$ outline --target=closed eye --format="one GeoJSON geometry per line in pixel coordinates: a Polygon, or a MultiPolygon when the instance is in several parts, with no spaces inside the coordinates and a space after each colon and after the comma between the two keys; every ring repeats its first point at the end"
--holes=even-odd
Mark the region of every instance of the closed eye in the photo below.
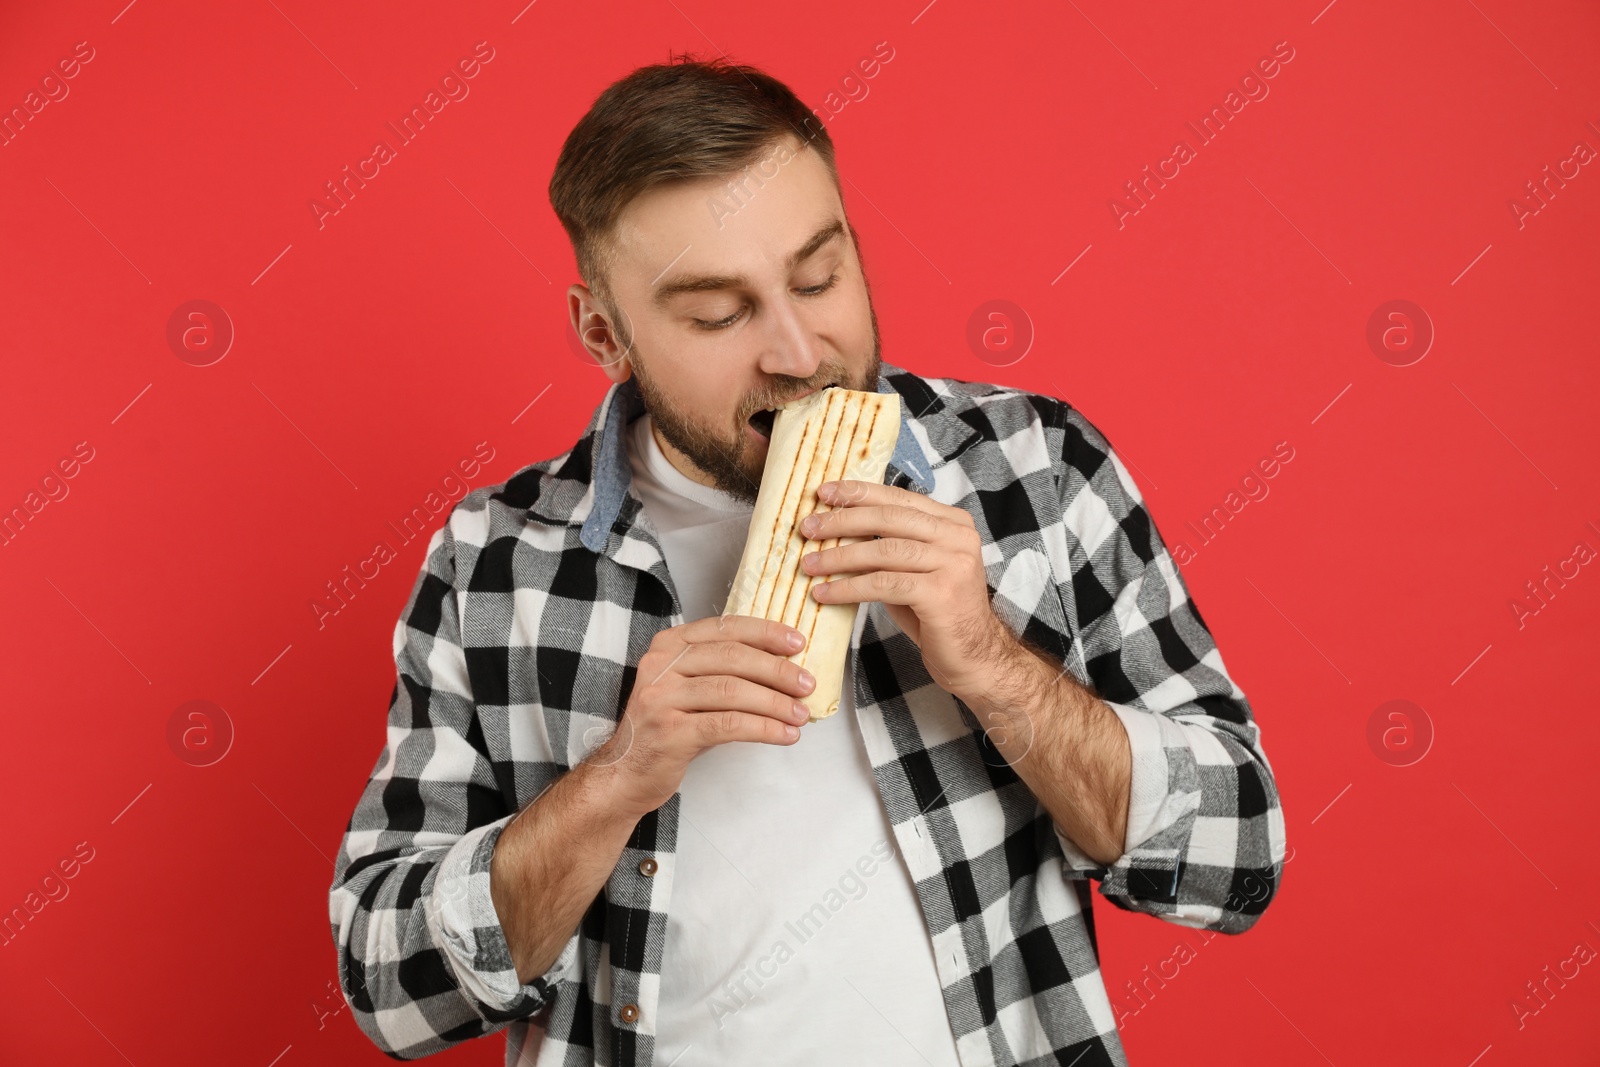
{"type": "Polygon", "coordinates": [[[827,281],[818,285],[796,291],[804,295],[818,295],[829,290],[836,284],[839,279],[839,272],[834,272],[827,281]]]}
{"type": "MultiPolygon", "coordinates": [[[[741,307],[738,311],[723,319],[709,322],[704,320],[695,319],[691,320],[697,328],[708,330],[718,330],[725,329],[737,323],[743,316],[745,308],[741,307]]],[[[803,296],[818,296],[833,288],[839,280],[839,275],[837,271],[824,283],[813,286],[795,290],[795,292],[803,296]]]]}

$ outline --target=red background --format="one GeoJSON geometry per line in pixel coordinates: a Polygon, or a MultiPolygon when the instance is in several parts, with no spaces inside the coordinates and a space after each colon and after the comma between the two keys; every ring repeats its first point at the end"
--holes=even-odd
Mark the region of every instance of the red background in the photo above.
{"type": "MultiPolygon", "coordinates": [[[[1594,1064],[1600,1036],[1600,968],[1590,963],[1538,1007],[1524,985],[1600,939],[1592,777],[1600,731],[1586,685],[1600,617],[1600,568],[1590,562],[1520,625],[1510,602],[1582,543],[1600,550],[1593,422],[1600,166],[1587,165],[1522,225],[1508,203],[1582,141],[1600,148],[1600,12],[1580,2],[1140,4],[817,3],[785,8],[715,1],[330,6],[287,0],[227,6],[116,1],[7,7],[0,19],[0,107],[10,110],[83,39],[95,56],[0,154],[5,387],[0,399],[0,507],[9,513],[83,440],[94,456],[0,551],[7,690],[1,909],[20,906],[82,841],[94,857],[0,952],[0,1061],[19,1063],[386,1063],[340,1007],[326,911],[333,853],[384,738],[394,624],[423,558],[385,525],[420,503],[482,441],[495,450],[473,487],[569,448],[607,384],[567,347],[563,291],[577,274],[544,190],[562,139],[602,87],[684,48],[762,65],[816,107],[883,40],[895,55],[829,123],[874,285],[887,359],[914,370],[1065,395],[1126,457],[1170,546],[1283,441],[1295,457],[1183,570],[1235,678],[1251,699],[1281,789],[1291,851],[1279,898],[1245,937],[1221,939],[1098,905],[1105,975],[1132,1063],[1594,1064]],[[496,50],[469,89],[321,229],[308,203],[481,40],[496,50]],[[1283,40],[1295,53],[1254,101],[1120,229],[1109,203],[1283,40]],[[225,359],[197,368],[168,348],[168,317],[195,298],[217,303],[237,331],[225,359]],[[1368,317],[1394,298],[1420,305],[1437,333],[1424,359],[1395,367],[1367,345],[1368,317]],[[992,298],[1020,305],[1036,336],[1025,357],[999,367],[967,346],[968,317],[992,298]],[[220,762],[194,767],[167,740],[174,711],[192,699],[219,704],[236,736],[220,762]],[[1397,698],[1420,706],[1434,737],[1420,762],[1394,767],[1367,738],[1374,711],[1397,698]],[[310,602],[383,538],[401,553],[320,629],[310,602]],[[1183,942],[1196,956],[1141,1005],[1125,986],[1183,942]]],[[[496,1037],[446,1052],[438,1062],[500,1063],[496,1037]]]]}

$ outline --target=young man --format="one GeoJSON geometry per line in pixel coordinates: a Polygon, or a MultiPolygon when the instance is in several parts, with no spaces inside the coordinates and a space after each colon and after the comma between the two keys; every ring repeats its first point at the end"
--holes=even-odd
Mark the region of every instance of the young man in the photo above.
{"type": "Polygon", "coordinates": [[[1286,848],[1282,812],[1259,732],[1127,471],[1089,420],[1062,401],[997,386],[920,376],[881,360],[877,324],[826,132],[787,88],[753,68],[679,61],[641,69],[607,89],[568,137],[549,187],[586,283],[569,288],[571,323],[612,384],[574,448],[464,497],[438,532],[397,629],[388,741],[347,829],[329,899],[344,991],[362,1028],[386,1053],[412,1059],[507,1027],[507,1064],[695,1065],[732,1063],[1125,1064],[1115,1017],[1097,965],[1089,880],[1117,907],[1230,934],[1250,928],[1275,894],[1286,848]],[[793,664],[790,627],[721,613],[746,538],[775,405],[827,386],[899,393],[903,422],[884,483],[844,482],[807,536],[863,538],[808,560],[818,600],[859,604],[840,712],[812,725],[793,709],[813,683],[793,664]]]}

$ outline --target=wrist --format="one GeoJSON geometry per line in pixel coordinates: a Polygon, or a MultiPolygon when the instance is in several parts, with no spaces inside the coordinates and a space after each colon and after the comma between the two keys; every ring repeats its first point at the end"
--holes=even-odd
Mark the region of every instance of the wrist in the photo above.
{"type": "Polygon", "coordinates": [[[996,617],[992,615],[987,637],[977,642],[978,650],[971,660],[977,665],[950,688],[950,692],[976,711],[980,709],[1002,712],[1019,704],[1023,693],[1036,689],[1039,683],[1036,677],[1044,665],[1036,655],[996,617]]]}
{"type": "Polygon", "coordinates": [[[631,749],[628,737],[620,730],[575,768],[571,774],[579,775],[585,804],[604,826],[625,823],[630,833],[634,824],[666,801],[670,795],[658,796],[649,793],[647,779],[635,771],[627,757],[631,749]]]}

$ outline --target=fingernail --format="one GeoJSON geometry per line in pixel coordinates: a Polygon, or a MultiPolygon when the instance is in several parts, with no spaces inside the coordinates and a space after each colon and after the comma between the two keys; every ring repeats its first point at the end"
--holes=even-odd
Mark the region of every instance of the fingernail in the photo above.
{"type": "Polygon", "coordinates": [[[797,631],[790,631],[786,639],[787,646],[794,650],[798,650],[802,648],[804,644],[804,636],[797,631]]]}
{"type": "Polygon", "coordinates": [[[804,722],[809,720],[810,714],[809,709],[803,704],[798,702],[794,702],[792,712],[798,722],[804,722]]]}
{"type": "Polygon", "coordinates": [[[790,741],[794,741],[798,739],[799,735],[799,729],[794,726],[785,726],[784,731],[786,738],[790,741]]]}
{"type": "Polygon", "coordinates": [[[802,669],[799,673],[799,679],[802,686],[808,690],[814,688],[815,682],[814,676],[807,669],[802,669]]]}
{"type": "Polygon", "coordinates": [[[803,565],[809,568],[815,564],[819,556],[819,552],[811,552],[805,554],[802,559],[803,565]]]}

